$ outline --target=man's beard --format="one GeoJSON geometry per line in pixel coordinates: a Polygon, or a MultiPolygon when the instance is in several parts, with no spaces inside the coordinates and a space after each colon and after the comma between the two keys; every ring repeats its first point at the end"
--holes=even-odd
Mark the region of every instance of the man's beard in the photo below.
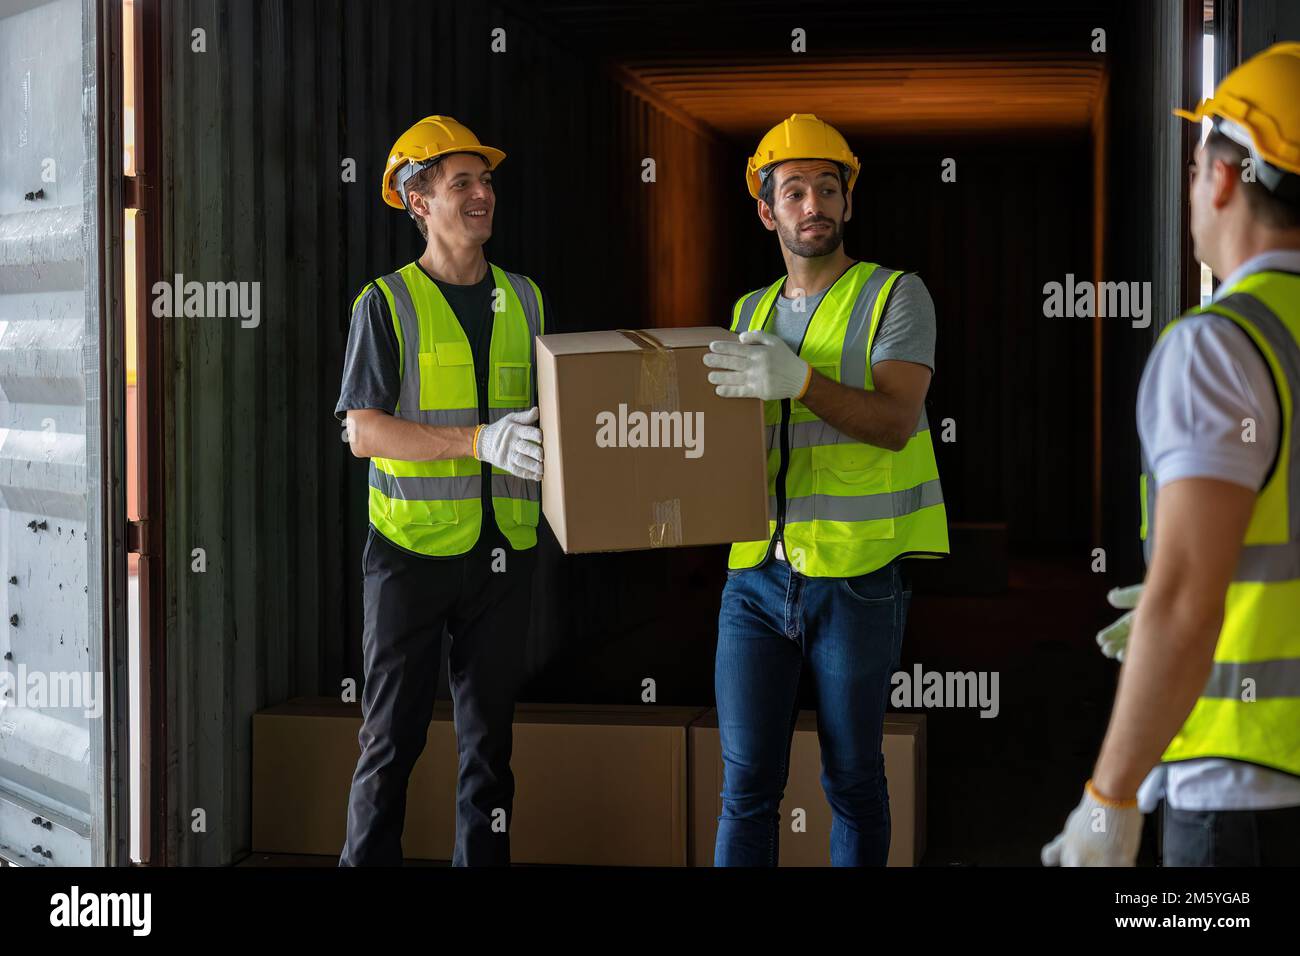
{"type": "Polygon", "coordinates": [[[780,220],[777,221],[779,235],[784,245],[794,254],[804,258],[813,258],[829,255],[841,244],[843,233],[843,221],[836,222],[827,218],[820,218],[812,222],[827,222],[830,226],[830,230],[823,233],[805,236],[799,232],[800,227],[813,224],[806,220],[791,227],[780,220]]]}

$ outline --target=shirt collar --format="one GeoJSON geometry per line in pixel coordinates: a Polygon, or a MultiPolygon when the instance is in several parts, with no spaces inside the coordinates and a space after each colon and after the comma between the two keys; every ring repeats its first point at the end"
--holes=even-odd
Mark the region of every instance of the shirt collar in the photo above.
{"type": "Polygon", "coordinates": [[[1239,266],[1225,278],[1214,292],[1211,301],[1218,301],[1225,292],[1241,280],[1256,273],[1270,270],[1300,273],[1300,250],[1270,250],[1252,257],[1239,266]]]}

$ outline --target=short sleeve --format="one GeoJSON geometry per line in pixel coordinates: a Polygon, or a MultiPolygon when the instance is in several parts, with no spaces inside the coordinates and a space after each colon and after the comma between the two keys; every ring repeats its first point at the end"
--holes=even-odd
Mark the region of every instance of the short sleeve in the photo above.
{"type": "Polygon", "coordinates": [[[888,360],[900,360],[928,366],[933,372],[936,335],[936,315],[933,301],[923,281],[915,274],[905,273],[896,280],[890,292],[871,350],[870,360],[872,365],[888,360]]]}
{"type": "Polygon", "coordinates": [[[392,414],[397,408],[401,381],[400,352],[392,318],[384,294],[372,284],[359,297],[353,309],[344,364],[340,396],[334,413],[341,421],[349,410],[376,409],[392,414]]]}
{"type": "Polygon", "coordinates": [[[1260,352],[1244,330],[1225,317],[1201,314],[1178,321],[1155,345],[1141,379],[1138,400],[1138,427],[1143,453],[1158,486],[1186,478],[1213,478],[1260,490],[1277,454],[1280,429],[1280,412],[1272,376],[1260,352]]]}

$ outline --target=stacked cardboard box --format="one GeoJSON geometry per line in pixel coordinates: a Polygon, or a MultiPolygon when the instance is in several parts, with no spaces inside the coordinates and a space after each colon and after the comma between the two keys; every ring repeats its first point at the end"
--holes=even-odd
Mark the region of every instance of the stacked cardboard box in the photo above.
{"type": "MultiPolygon", "coordinates": [[[[687,864],[687,727],[704,709],[636,706],[581,708],[542,704],[517,707],[512,765],[517,785],[511,832],[512,859],[519,863],[674,866],[687,864]]],[[[344,842],[348,791],[359,754],[360,707],[323,698],[294,700],[254,715],[253,850],[257,852],[338,855],[344,842]]],[[[403,852],[412,859],[450,859],[454,840],[457,755],[450,707],[440,704],[430,725],[427,746],[416,765],[409,784],[403,852]]]]}
{"type": "MultiPolygon", "coordinates": [[[[517,788],[511,831],[512,859],[520,863],[674,866],[711,864],[723,780],[715,712],[697,708],[638,706],[578,707],[536,704],[519,706],[514,727],[513,766],[517,788]]],[[[301,698],[254,715],[253,848],[257,853],[338,855],[345,837],[348,791],[359,754],[360,707],[326,698],[301,698]]],[[[410,778],[403,849],[409,859],[450,860],[454,837],[457,756],[450,707],[441,703],[430,726],[427,745],[410,778]]],[[[884,748],[894,821],[890,865],[913,865],[924,850],[924,717],[890,714],[886,722],[884,748]]],[[[820,764],[813,713],[799,717],[782,820],[797,806],[807,811],[807,831],[796,835],[783,831],[781,851],[783,865],[826,865],[830,815],[819,785],[820,764]]]]}

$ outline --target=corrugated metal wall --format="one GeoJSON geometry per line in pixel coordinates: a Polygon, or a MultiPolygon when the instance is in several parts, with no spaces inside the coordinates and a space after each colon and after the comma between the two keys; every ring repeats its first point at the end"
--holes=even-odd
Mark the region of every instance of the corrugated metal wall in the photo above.
{"type": "Polygon", "coordinates": [[[1136,530],[1139,525],[1138,480],[1140,456],[1134,420],[1137,387],[1145,361],[1159,331],[1182,312],[1185,305],[1178,278],[1186,226],[1182,189],[1186,176],[1182,137],[1189,135],[1189,125],[1171,115],[1172,106],[1192,104],[1198,98],[1181,87],[1185,64],[1176,38],[1182,36],[1188,6],[1199,12],[1197,0],[1161,0],[1150,5],[1123,5],[1109,34],[1114,67],[1109,104],[1107,224],[1103,278],[1113,281],[1151,281],[1150,328],[1138,329],[1122,322],[1103,323],[1103,392],[1108,400],[1103,407],[1103,540],[1097,543],[1107,548],[1109,569],[1120,580],[1140,580],[1144,570],[1136,530]]]}
{"type": "MultiPolygon", "coordinates": [[[[703,323],[724,314],[731,294],[684,265],[687,256],[725,264],[726,251],[713,218],[695,215],[700,191],[717,188],[723,146],[676,123],[619,87],[585,51],[562,48],[516,17],[480,3],[183,0],[166,6],[163,96],[166,222],[163,273],[195,281],[260,282],[260,325],[251,329],[230,318],[149,319],[173,323],[175,349],[171,407],[167,408],[170,736],[170,792],[176,863],[221,863],[249,846],[251,714],[261,707],[304,693],[336,693],[344,677],[360,678],[358,565],[364,528],[364,467],[348,454],[334,416],[350,302],[363,283],[419,255],[419,237],[410,221],[380,203],[377,187],[388,147],[399,132],[421,115],[453,114],[510,155],[496,177],[499,205],[489,258],[537,279],[548,296],[550,330],[703,323]],[[682,248],[665,226],[691,220],[692,248],[682,248]],[[657,159],[658,185],[641,183],[641,158],[657,159]],[[492,53],[491,30],[506,30],[506,53],[492,53]],[[194,549],[203,549],[207,570],[195,571],[194,549]],[[355,182],[345,181],[346,160],[355,160],[355,182]],[[207,52],[195,51],[199,29],[207,52]]],[[[625,578],[608,600],[636,604],[643,578],[625,578]]],[[[572,584],[553,568],[551,584],[572,584]]]]}

